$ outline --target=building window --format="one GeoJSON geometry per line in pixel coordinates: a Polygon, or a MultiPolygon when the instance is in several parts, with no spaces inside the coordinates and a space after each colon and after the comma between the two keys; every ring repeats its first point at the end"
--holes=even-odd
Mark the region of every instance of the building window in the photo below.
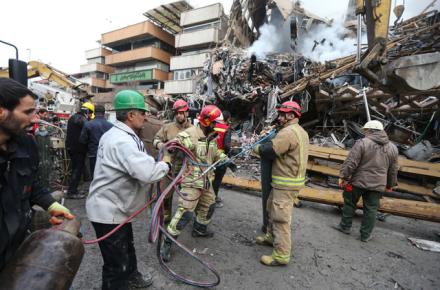
{"type": "Polygon", "coordinates": [[[191,79],[196,75],[199,73],[199,69],[188,69],[184,70],[177,70],[173,72],[173,79],[176,80],[187,80],[191,79]]]}

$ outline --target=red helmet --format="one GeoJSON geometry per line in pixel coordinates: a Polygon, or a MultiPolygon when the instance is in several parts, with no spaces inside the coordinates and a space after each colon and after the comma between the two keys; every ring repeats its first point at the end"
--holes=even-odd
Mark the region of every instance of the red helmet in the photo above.
{"type": "Polygon", "coordinates": [[[210,126],[211,123],[215,121],[219,121],[223,120],[222,112],[221,111],[217,106],[213,105],[208,105],[204,107],[203,107],[198,117],[199,122],[202,126],[206,127],[210,126]]]}
{"type": "Polygon", "coordinates": [[[294,112],[297,117],[301,117],[301,107],[297,102],[291,101],[287,101],[278,106],[277,104],[277,110],[281,112],[287,113],[290,112],[294,112]]]}
{"type": "Polygon", "coordinates": [[[173,106],[173,110],[177,112],[185,112],[189,110],[189,106],[188,106],[187,102],[181,99],[180,99],[176,101],[173,106]]]}

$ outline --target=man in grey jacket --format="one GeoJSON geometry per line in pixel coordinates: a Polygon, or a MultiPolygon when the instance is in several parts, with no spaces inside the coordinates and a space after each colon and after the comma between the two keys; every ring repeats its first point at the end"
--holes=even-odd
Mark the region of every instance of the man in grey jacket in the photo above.
{"type": "MultiPolygon", "coordinates": [[[[87,215],[95,230],[97,238],[103,236],[125,220],[147,202],[147,189],[149,184],[156,182],[166,175],[169,169],[168,165],[164,162],[156,162],[151,156],[146,153],[142,140],[134,133],[143,126],[147,109],[144,102],[144,98],[139,92],[128,90],[123,90],[116,95],[113,103],[117,120],[113,127],[102,136],[99,142],[94,179],[90,186],[90,191],[86,204],[87,215]]],[[[145,288],[152,284],[152,275],[142,275],[137,269],[137,263],[133,239],[132,223],[128,223],[108,238],[99,243],[104,262],[102,274],[102,290],[123,290],[135,288],[145,288]]]]}
{"type": "Polygon", "coordinates": [[[365,135],[363,139],[357,141],[349,153],[341,168],[340,173],[339,186],[344,189],[343,195],[344,199],[344,205],[342,211],[342,218],[340,224],[335,228],[346,234],[351,233],[352,219],[355,213],[357,203],[361,196],[363,201],[363,217],[360,232],[360,241],[365,242],[371,239],[371,234],[374,227],[380,199],[384,191],[391,191],[393,187],[397,185],[398,159],[398,151],[396,146],[390,142],[382,124],[377,119],[366,123],[363,128],[365,135]]]}

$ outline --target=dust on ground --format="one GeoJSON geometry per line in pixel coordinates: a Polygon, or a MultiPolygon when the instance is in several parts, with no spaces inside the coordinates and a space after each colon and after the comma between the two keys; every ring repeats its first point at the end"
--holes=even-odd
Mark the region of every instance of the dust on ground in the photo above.
{"type": "MultiPolygon", "coordinates": [[[[394,216],[388,216],[385,222],[378,221],[374,233],[374,238],[368,244],[358,241],[361,211],[354,222],[352,235],[347,236],[330,227],[339,222],[340,212],[336,207],[303,201],[303,208],[294,208],[292,224],[292,254],[291,263],[285,267],[267,267],[259,264],[260,255],[271,253],[271,248],[254,244],[254,237],[261,232],[261,199],[253,193],[249,194],[231,189],[222,188],[220,194],[224,200],[224,207],[216,210],[210,228],[215,231],[215,237],[208,239],[191,237],[191,225],[187,226],[179,238],[190,249],[199,253],[200,257],[214,266],[221,276],[221,283],[213,289],[440,289],[440,254],[419,250],[410,244],[406,237],[416,237],[430,240],[439,241],[440,224],[394,216]]],[[[147,289],[195,289],[170,279],[159,266],[156,256],[156,246],[147,242],[146,213],[133,223],[139,271],[153,273],[154,285],[147,289]]],[[[101,289],[101,279],[102,258],[97,244],[85,246],[86,250],[81,266],[72,286],[74,290],[101,289]]],[[[197,280],[211,280],[215,278],[206,272],[199,264],[174,247],[171,265],[176,272],[186,274],[197,280]]],[[[96,236],[86,216],[84,206],[85,200],[67,200],[66,204],[81,219],[85,238],[90,240],[96,236]]]]}

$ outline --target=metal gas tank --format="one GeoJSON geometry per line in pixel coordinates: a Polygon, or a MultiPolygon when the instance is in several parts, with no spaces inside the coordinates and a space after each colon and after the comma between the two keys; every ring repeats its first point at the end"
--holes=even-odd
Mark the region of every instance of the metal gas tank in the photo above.
{"type": "Polygon", "coordinates": [[[17,251],[14,257],[7,264],[0,274],[0,289],[3,290],[65,290],[69,289],[80,265],[84,252],[84,247],[81,241],[77,236],[79,231],[80,223],[75,220],[66,220],[62,225],[48,229],[40,230],[33,233],[24,241],[17,251]]]}

